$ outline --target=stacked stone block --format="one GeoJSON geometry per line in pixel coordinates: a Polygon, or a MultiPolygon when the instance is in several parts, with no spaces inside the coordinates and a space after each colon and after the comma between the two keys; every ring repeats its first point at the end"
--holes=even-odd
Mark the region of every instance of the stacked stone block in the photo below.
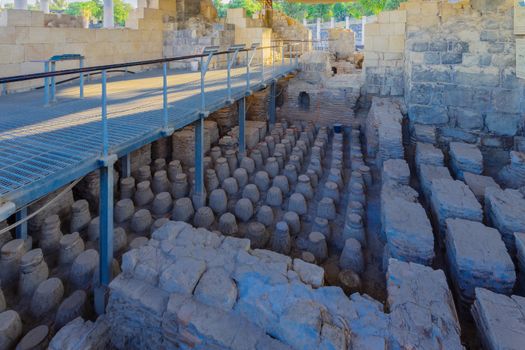
{"type": "Polygon", "coordinates": [[[401,262],[394,259],[389,259],[387,278],[388,304],[392,326],[391,330],[393,339],[392,344],[394,348],[401,347],[412,347],[434,349],[442,347],[449,349],[463,349],[460,338],[460,327],[451,292],[448,287],[445,275],[442,270],[433,270],[432,268],[412,263],[401,262]]]}
{"type": "Polygon", "coordinates": [[[525,322],[522,315],[525,311],[525,298],[515,295],[511,297],[493,292],[482,288],[476,288],[476,298],[472,308],[472,313],[480,338],[485,349],[503,349],[516,350],[521,349],[525,338],[525,322]]]}
{"type": "Polygon", "coordinates": [[[493,227],[497,228],[501,234],[507,248],[512,255],[515,254],[514,232],[525,232],[525,197],[520,191],[508,189],[504,190],[492,187],[486,189],[485,202],[485,210],[487,214],[487,218],[493,227]]]}
{"type": "Polygon", "coordinates": [[[485,288],[501,294],[511,294],[516,280],[515,267],[497,230],[486,226],[481,223],[462,219],[447,219],[446,247],[448,264],[451,274],[453,283],[462,301],[470,303],[474,300],[476,287],[485,288]]]}

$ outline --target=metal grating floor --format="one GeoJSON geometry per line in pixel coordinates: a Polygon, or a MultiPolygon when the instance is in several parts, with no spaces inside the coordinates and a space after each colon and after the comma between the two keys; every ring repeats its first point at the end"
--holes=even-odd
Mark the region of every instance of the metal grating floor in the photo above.
{"type": "MultiPolygon", "coordinates": [[[[78,86],[71,84],[57,86],[58,102],[43,108],[43,90],[0,96],[0,201],[13,201],[18,207],[26,204],[97,168],[97,160],[102,153],[101,86],[99,80],[86,83],[84,100],[78,99],[78,86]]],[[[154,70],[132,75],[109,77],[107,86],[108,102],[108,120],[110,152],[121,156],[160,137],[162,125],[162,70],[154,70]]],[[[200,73],[168,73],[169,126],[178,129],[188,125],[198,119],[200,110],[200,73]]],[[[226,69],[207,72],[206,81],[206,108],[210,113],[227,105],[226,69]]],[[[259,88],[262,84],[291,71],[296,67],[291,65],[265,67],[263,80],[260,67],[250,74],[252,90],[259,88]]],[[[232,70],[232,98],[239,99],[246,93],[246,67],[232,70]]]]}

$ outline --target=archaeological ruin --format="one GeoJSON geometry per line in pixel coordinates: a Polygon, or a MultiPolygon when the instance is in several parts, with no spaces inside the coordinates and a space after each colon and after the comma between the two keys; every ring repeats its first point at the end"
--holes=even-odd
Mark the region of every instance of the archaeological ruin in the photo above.
{"type": "MultiPolygon", "coordinates": [[[[520,0],[404,0],[397,8],[359,19],[306,22],[288,16],[266,0],[254,14],[241,7],[219,13],[212,0],[139,0],[123,27],[115,27],[112,0],[104,0],[102,27],[89,27],[86,18],[49,11],[49,0],[40,0],[40,10],[28,9],[27,0],[15,0],[14,8],[0,8],[0,350],[23,349],[78,350],[82,349],[317,350],[525,350],[525,2],[520,0]]],[[[333,0],[289,0],[292,4],[338,3],[333,0]]]]}

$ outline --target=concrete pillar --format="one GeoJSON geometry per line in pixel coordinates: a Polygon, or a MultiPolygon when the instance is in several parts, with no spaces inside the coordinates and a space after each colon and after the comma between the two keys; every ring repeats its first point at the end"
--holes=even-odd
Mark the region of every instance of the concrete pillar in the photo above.
{"type": "Polygon", "coordinates": [[[334,29],[335,27],[335,19],[333,16],[331,19],[331,26],[330,24],[331,29],[334,29]]]}
{"type": "Polygon", "coordinates": [[[345,29],[350,29],[350,18],[351,17],[347,16],[345,18],[345,29]]]}
{"type": "Polygon", "coordinates": [[[103,27],[106,28],[114,28],[114,11],[113,0],[104,0],[104,7],[103,12],[104,10],[103,19],[103,27]]]}
{"type": "Polygon", "coordinates": [[[28,8],[28,1],[26,0],[15,0],[14,3],[14,8],[16,9],[27,10],[28,8]]]}
{"type": "Polygon", "coordinates": [[[321,18],[317,18],[316,31],[316,40],[321,40],[321,18]]]}
{"type": "Polygon", "coordinates": [[[40,7],[41,11],[47,14],[50,13],[49,4],[49,0],[40,0],[40,7]]]}

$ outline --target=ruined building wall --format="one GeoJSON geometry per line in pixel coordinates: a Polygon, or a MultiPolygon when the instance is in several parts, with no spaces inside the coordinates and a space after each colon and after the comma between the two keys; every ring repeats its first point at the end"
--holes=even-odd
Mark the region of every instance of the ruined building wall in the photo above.
{"type": "MultiPolygon", "coordinates": [[[[146,9],[137,29],[92,29],[78,28],[75,20],[69,23],[76,27],[55,27],[49,25],[43,12],[22,10],[7,10],[0,13],[0,71],[2,76],[8,76],[37,73],[44,71],[43,63],[32,61],[48,59],[54,55],[69,54],[80,54],[86,57],[85,66],[92,66],[142,60],[154,59],[162,56],[162,16],[159,10],[146,9]]],[[[26,82],[7,84],[7,91],[18,91],[42,85],[42,81],[35,80],[26,82]]],[[[66,69],[79,67],[77,61],[59,62],[56,69],[66,69]]]]}
{"type": "Polygon", "coordinates": [[[423,130],[425,137],[430,137],[442,145],[459,140],[478,144],[489,148],[508,149],[513,146],[513,136],[523,134],[524,112],[524,82],[516,77],[516,43],[513,31],[513,1],[499,0],[495,2],[465,1],[455,4],[442,1],[427,1],[415,0],[404,3],[399,10],[382,13],[377,22],[366,25],[365,75],[366,79],[365,92],[370,95],[404,96],[412,129],[423,130]],[[385,39],[394,37],[396,23],[401,23],[405,18],[404,50],[395,57],[392,52],[392,42],[385,39]]]}
{"type": "Polygon", "coordinates": [[[406,80],[407,91],[406,98],[410,120],[414,123],[435,125],[438,129],[437,138],[443,143],[460,140],[485,146],[508,148],[513,145],[510,137],[523,132],[524,96],[524,82],[516,77],[516,50],[513,32],[513,19],[512,6],[498,11],[487,12],[480,16],[479,12],[466,9],[435,27],[409,32],[407,43],[406,80]]]}

